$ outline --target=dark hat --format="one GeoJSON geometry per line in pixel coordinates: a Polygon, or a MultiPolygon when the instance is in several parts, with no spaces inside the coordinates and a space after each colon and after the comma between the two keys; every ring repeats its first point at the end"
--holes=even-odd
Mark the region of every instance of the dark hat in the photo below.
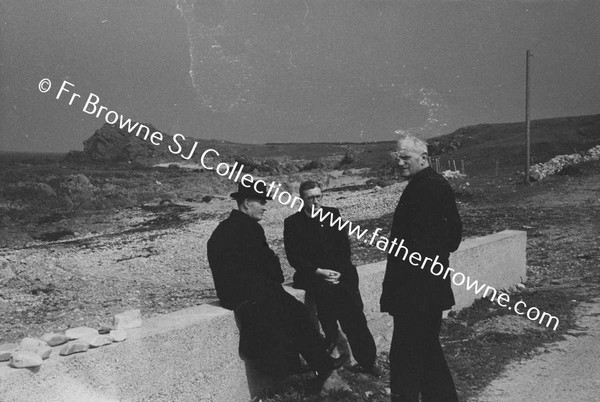
{"type": "Polygon", "coordinates": [[[241,180],[238,184],[238,191],[230,194],[231,197],[237,200],[252,198],[270,200],[274,199],[267,195],[267,187],[266,183],[262,180],[255,181],[251,181],[245,180],[244,182],[247,186],[243,185],[241,180]]]}

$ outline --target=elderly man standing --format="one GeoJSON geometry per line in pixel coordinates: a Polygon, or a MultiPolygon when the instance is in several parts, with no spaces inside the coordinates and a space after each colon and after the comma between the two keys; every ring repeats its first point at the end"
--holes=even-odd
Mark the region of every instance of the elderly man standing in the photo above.
{"type": "Polygon", "coordinates": [[[393,217],[391,236],[399,241],[403,239],[406,250],[388,256],[381,300],[381,311],[391,314],[394,320],[394,329],[390,352],[390,378],[392,401],[418,402],[420,393],[423,402],[458,401],[456,390],[439,341],[442,313],[454,305],[454,298],[449,277],[432,275],[433,269],[414,266],[406,261],[406,255],[416,252],[426,261],[438,261],[444,268],[448,267],[450,253],[458,248],[462,233],[462,223],[457,210],[454,193],[446,179],[429,167],[428,160],[427,143],[412,136],[402,136],[397,143],[397,151],[392,155],[397,159],[401,176],[408,180],[408,184],[401,196],[393,217]]]}
{"type": "MultiPolygon", "coordinates": [[[[237,202],[238,208],[216,227],[207,244],[208,260],[213,275],[216,291],[222,307],[236,311],[236,315],[240,322],[240,352],[245,357],[260,359],[271,354],[277,345],[283,345],[284,352],[299,353],[316,373],[319,388],[331,374],[334,369],[341,367],[348,356],[333,359],[327,354],[320,335],[312,325],[308,311],[304,305],[286,291],[281,285],[284,279],[279,260],[268,244],[262,226],[258,223],[266,210],[267,189],[263,182],[254,182],[247,180],[241,180],[237,192],[230,194],[237,202]]],[[[261,367],[277,374],[277,367],[261,367]]],[[[268,359],[273,363],[277,359],[268,359]]]]}
{"type": "Polygon", "coordinates": [[[320,184],[314,181],[306,181],[300,184],[299,192],[304,204],[304,209],[284,219],[284,243],[287,257],[290,264],[296,271],[294,275],[294,287],[304,289],[314,298],[318,317],[325,335],[325,339],[328,350],[332,350],[338,338],[338,320],[346,335],[355,359],[365,371],[377,376],[382,373],[376,363],[376,346],[363,312],[363,304],[358,286],[358,277],[356,268],[351,261],[351,251],[347,232],[331,226],[328,222],[321,223],[318,218],[312,217],[314,212],[322,208],[322,215],[331,214],[330,223],[340,217],[339,209],[321,206],[322,192],[320,184]]]}

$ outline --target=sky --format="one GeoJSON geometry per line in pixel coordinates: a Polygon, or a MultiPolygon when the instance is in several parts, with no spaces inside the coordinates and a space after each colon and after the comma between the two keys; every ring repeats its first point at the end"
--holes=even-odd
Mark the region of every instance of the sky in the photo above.
{"type": "Polygon", "coordinates": [[[531,119],[600,113],[600,2],[569,0],[512,1],[504,0],[329,0],[65,0],[59,1],[5,0],[0,3],[0,151],[59,152],[83,149],[83,142],[107,121],[121,116],[145,123],[170,134],[246,143],[378,141],[391,139],[395,130],[408,130],[427,138],[473,124],[524,121],[525,50],[531,49],[531,119]]]}

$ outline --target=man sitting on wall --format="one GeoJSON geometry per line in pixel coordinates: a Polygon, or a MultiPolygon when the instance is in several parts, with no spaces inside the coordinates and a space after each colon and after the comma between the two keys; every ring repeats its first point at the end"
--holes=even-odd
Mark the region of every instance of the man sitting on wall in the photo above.
{"type": "Polygon", "coordinates": [[[358,287],[358,277],[356,268],[351,261],[351,250],[347,233],[336,226],[332,227],[329,223],[340,217],[339,209],[321,206],[322,192],[320,184],[314,181],[306,181],[300,184],[299,192],[304,204],[304,209],[285,219],[284,228],[284,243],[287,257],[290,264],[296,271],[294,275],[294,287],[306,290],[315,300],[318,319],[325,334],[326,347],[330,350],[334,349],[338,336],[338,320],[347,338],[355,359],[367,372],[377,375],[382,374],[376,364],[376,346],[363,312],[363,304],[358,287]],[[313,214],[322,207],[322,215],[331,214],[323,224],[313,214]]]}
{"type": "Polygon", "coordinates": [[[316,374],[319,389],[335,368],[340,368],[348,356],[341,356],[334,360],[327,354],[320,335],[312,325],[308,311],[303,304],[287,292],[281,285],[284,279],[279,260],[268,244],[262,226],[258,223],[266,210],[266,201],[272,199],[267,196],[266,185],[261,181],[253,182],[244,180],[239,183],[238,191],[230,195],[237,201],[238,209],[232,211],[230,215],[216,227],[207,244],[208,260],[213,275],[216,291],[222,307],[236,311],[240,327],[240,352],[243,357],[261,362],[264,370],[273,374],[278,372],[283,366],[277,358],[277,351],[300,354],[316,374]]]}

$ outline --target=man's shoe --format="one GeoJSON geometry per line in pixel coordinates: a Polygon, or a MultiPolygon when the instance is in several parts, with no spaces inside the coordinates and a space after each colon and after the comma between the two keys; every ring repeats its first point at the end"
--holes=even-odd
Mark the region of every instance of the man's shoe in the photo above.
{"type": "Polygon", "coordinates": [[[313,385],[313,389],[311,390],[313,394],[318,394],[323,386],[327,380],[331,375],[333,371],[343,366],[349,358],[349,354],[343,354],[336,358],[330,358],[331,365],[329,369],[317,372],[315,380],[313,385]]]}

